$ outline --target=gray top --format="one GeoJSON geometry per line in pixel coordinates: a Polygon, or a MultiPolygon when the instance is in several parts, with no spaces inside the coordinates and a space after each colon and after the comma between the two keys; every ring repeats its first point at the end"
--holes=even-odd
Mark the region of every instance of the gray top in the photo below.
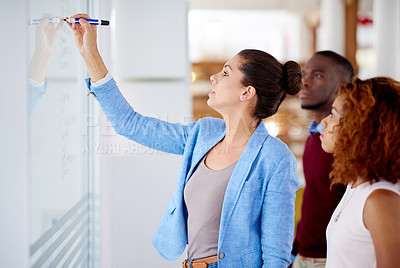
{"type": "Polygon", "coordinates": [[[188,182],[184,190],[184,198],[188,213],[188,250],[187,254],[189,259],[202,258],[217,255],[218,245],[218,239],[221,215],[223,202],[226,188],[235,166],[236,162],[226,168],[219,170],[210,170],[205,164],[205,156],[201,161],[188,182]]]}

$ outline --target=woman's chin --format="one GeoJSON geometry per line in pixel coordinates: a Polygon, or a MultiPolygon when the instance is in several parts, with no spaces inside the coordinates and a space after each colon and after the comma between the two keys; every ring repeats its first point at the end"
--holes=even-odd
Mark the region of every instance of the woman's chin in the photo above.
{"type": "Polygon", "coordinates": [[[213,103],[213,101],[209,98],[208,97],[207,104],[210,108],[215,109],[213,103]]]}
{"type": "Polygon", "coordinates": [[[325,143],[324,143],[323,139],[321,142],[321,146],[323,150],[327,153],[333,153],[333,149],[325,143]]]}

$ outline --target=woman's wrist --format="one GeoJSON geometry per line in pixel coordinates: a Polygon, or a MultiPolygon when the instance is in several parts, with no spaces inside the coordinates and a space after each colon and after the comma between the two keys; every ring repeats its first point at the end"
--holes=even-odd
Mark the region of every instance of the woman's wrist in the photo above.
{"type": "Polygon", "coordinates": [[[99,53],[97,52],[98,53],[94,53],[83,55],[84,60],[86,64],[89,74],[89,76],[92,82],[96,82],[101,79],[105,77],[108,71],[99,53]]]}

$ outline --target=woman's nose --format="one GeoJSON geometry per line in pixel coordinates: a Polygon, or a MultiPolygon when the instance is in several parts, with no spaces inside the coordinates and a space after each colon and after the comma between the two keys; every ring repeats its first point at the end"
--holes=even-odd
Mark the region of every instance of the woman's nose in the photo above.
{"type": "Polygon", "coordinates": [[[326,117],[321,121],[321,126],[322,124],[323,128],[326,128],[326,120],[328,116],[326,117]]]}
{"type": "Polygon", "coordinates": [[[216,79],[215,81],[215,74],[210,76],[210,81],[213,83],[215,83],[216,79]]]}

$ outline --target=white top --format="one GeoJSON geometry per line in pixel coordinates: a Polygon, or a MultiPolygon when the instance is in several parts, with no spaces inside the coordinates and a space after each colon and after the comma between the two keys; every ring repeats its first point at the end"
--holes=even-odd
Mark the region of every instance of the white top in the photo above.
{"type": "Polygon", "coordinates": [[[358,267],[367,268],[372,267],[376,267],[376,258],[372,239],[368,230],[365,226],[363,220],[363,211],[365,202],[368,196],[376,189],[386,189],[394,192],[400,195],[400,180],[395,184],[382,180],[371,185],[367,182],[352,189],[350,183],[347,187],[345,194],[335,210],[327,227],[326,235],[327,237],[327,259],[326,268],[335,268],[339,267],[343,268],[347,267],[351,268],[358,267]],[[336,217],[340,212],[340,217],[336,217]]]}

